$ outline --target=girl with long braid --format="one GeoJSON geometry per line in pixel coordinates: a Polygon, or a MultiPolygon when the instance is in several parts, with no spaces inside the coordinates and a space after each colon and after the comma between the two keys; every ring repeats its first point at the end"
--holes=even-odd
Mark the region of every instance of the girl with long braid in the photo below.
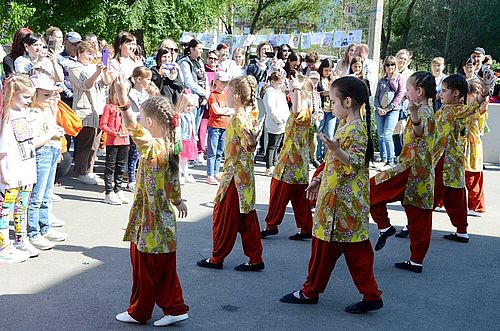
{"type": "Polygon", "coordinates": [[[180,218],[187,216],[187,209],[181,198],[179,175],[178,156],[174,154],[175,138],[175,129],[179,124],[179,118],[170,102],[163,97],[152,97],[142,104],[140,109],[139,124],[130,107],[125,79],[122,74],[117,77],[116,94],[123,121],[136,145],[140,155],[134,200],[131,208],[128,225],[124,237],[124,241],[130,241],[130,252],[133,275],[132,293],[128,310],[115,316],[118,321],[130,323],[144,323],[150,319],[155,304],[161,307],[165,316],[154,323],[155,326],[164,326],[188,319],[188,306],[184,304],[181,287],[176,270],[176,255],[177,243],[176,216],[172,204],[176,207],[180,218]]]}
{"type": "Polygon", "coordinates": [[[262,259],[262,246],[255,202],[254,153],[259,134],[251,116],[251,111],[256,107],[255,100],[257,82],[253,76],[233,78],[229,83],[226,96],[228,107],[233,108],[235,112],[229,122],[225,142],[225,161],[219,188],[215,200],[215,205],[213,213],[213,248],[211,257],[197,262],[198,266],[206,268],[222,269],[224,258],[230,254],[236,240],[237,233],[240,233],[244,252],[249,258],[248,263],[242,263],[234,268],[238,271],[258,271],[264,269],[264,263],[262,259]]]}

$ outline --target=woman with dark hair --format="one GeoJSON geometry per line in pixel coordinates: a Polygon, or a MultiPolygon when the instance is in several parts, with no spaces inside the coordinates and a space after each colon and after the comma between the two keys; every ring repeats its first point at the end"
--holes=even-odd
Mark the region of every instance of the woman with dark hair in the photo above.
{"type": "Polygon", "coordinates": [[[288,80],[291,76],[295,76],[300,70],[302,62],[302,57],[299,53],[292,52],[289,56],[284,68],[288,80]]]}
{"type": "MultiPolygon", "coordinates": [[[[331,58],[325,58],[321,63],[318,70],[320,77],[317,87],[317,91],[319,92],[321,100],[321,107],[324,113],[323,118],[320,122],[319,127],[319,131],[325,134],[329,138],[332,140],[336,125],[336,119],[331,110],[329,92],[330,86],[333,81],[333,68],[334,64],[331,58]]],[[[316,151],[316,159],[320,162],[322,162],[327,150],[321,140],[318,137],[318,143],[316,151]]]]}
{"type": "Polygon", "coordinates": [[[218,53],[219,58],[218,65],[219,70],[221,70],[227,73],[231,79],[242,75],[242,71],[240,66],[230,57],[230,46],[224,43],[220,43],[216,49],[218,53]]]}
{"type": "MultiPolygon", "coordinates": [[[[194,111],[195,117],[195,132],[199,147],[199,151],[205,150],[205,142],[199,139],[199,131],[202,118],[206,111],[208,115],[207,106],[207,102],[210,92],[210,88],[207,75],[205,71],[204,64],[201,58],[203,51],[203,46],[202,42],[196,39],[192,39],[188,44],[188,46],[185,51],[185,56],[178,62],[180,66],[184,79],[184,83],[187,88],[191,89],[192,93],[198,95],[199,99],[199,107],[194,111]]],[[[199,153],[198,165],[203,163],[203,154],[199,153]]]]}
{"type": "Polygon", "coordinates": [[[247,74],[255,77],[258,83],[263,83],[267,81],[267,79],[271,72],[271,68],[273,64],[272,58],[267,58],[267,53],[273,52],[273,46],[268,42],[261,42],[257,47],[257,58],[251,60],[247,68],[247,74]]]}
{"type": "Polygon", "coordinates": [[[14,68],[17,73],[32,75],[37,72],[49,75],[55,82],[59,82],[63,81],[64,75],[61,67],[57,62],[56,53],[51,49],[43,52],[44,45],[41,37],[33,32],[25,36],[22,41],[24,48],[24,55],[18,57],[14,62],[14,68]]]}
{"type": "Polygon", "coordinates": [[[151,68],[152,76],[152,81],[159,89],[161,94],[171,101],[175,105],[180,94],[184,90],[184,85],[179,77],[179,73],[174,65],[171,51],[166,48],[161,48],[157,50],[156,59],[156,65],[151,68]]]}
{"type": "Polygon", "coordinates": [[[14,65],[14,61],[19,57],[23,55],[25,51],[23,43],[23,39],[29,34],[33,33],[33,31],[27,28],[19,28],[15,33],[13,38],[12,47],[10,53],[4,57],[3,61],[3,65],[4,73],[6,77],[14,73],[15,71],[14,65]]]}
{"type": "Polygon", "coordinates": [[[211,91],[212,89],[212,85],[215,78],[216,74],[220,69],[219,65],[219,61],[220,55],[218,51],[210,50],[207,55],[207,60],[205,64],[205,70],[208,80],[210,88],[211,91]]]}
{"type": "Polygon", "coordinates": [[[476,74],[475,75],[475,71],[476,61],[469,57],[462,59],[461,65],[461,69],[459,70],[459,74],[463,75],[466,79],[468,81],[470,81],[478,78],[476,74]]]}
{"type": "Polygon", "coordinates": [[[137,60],[135,53],[137,48],[137,44],[135,36],[127,32],[121,31],[116,38],[113,46],[114,50],[114,58],[110,62],[110,71],[114,72],[113,79],[115,79],[118,75],[118,73],[123,73],[126,79],[130,78],[134,69],[139,66],[143,66],[142,60],[137,60]]]}
{"type": "Polygon", "coordinates": [[[284,61],[286,63],[291,53],[293,53],[293,50],[291,46],[287,44],[283,44],[279,47],[278,51],[277,58],[284,61]]]}

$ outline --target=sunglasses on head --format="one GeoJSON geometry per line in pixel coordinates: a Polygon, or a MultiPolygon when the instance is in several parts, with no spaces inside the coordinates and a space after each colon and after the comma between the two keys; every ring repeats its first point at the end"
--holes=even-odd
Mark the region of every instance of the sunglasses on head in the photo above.
{"type": "Polygon", "coordinates": [[[384,65],[386,66],[385,67],[397,66],[396,65],[395,63],[388,63],[384,65]]]}

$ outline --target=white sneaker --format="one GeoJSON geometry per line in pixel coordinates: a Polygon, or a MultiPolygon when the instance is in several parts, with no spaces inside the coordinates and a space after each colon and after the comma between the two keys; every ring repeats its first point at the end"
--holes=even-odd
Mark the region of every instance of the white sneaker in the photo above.
{"type": "Polygon", "coordinates": [[[128,184],[126,189],[131,192],[134,192],[135,190],[136,182],[132,182],[128,183],[128,184]]]}
{"type": "Polygon", "coordinates": [[[439,206],[435,208],[435,211],[442,212],[446,212],[446,209],[443,207],[439,207],[439,206]]]}
{"type": "Polygon", "coordinates": [[[188,319],[189,317],[187,313],[184,314],[175,316],[170,315],[166,315],[162,318],[161,319],[154,322],[154,326],[158,327],[170,325],[184,320],[188,319]]]}
{"type": "Polygon", "coordinates": [[[484,212],[477,212],[473,210],[468,210],[467,216],[468,214],[468,216],[481,217],[484,215],[484,212]]]}
{"type": "Polygon", "coordinates": [[[180,185],[184,185],[186,182],[185,178],[182,176],[181,176],[179,180],[180,184],[180,185]]]}
{"type": "Polygon", "coordinates": [[[97,175],[98,174],[93,173],[89,173],[88,176],[93,179],[98,183],[96,184],[104,184],[104,180],[97,175]]]}
{"type": "Polygon", "coordinates": [[[192,175],[188,175],[185,180],[187,184],[188,183],[196,183],[196,181],[192,175]]]}
{"type": "Polygon", "coordinates": [[[91,177],[87,174],[88,175],[80,175],[75,179],[78,181],[84,184],[91,185],[97,185],[97,181],[93,178],[91,177]]]}
{"type": "Polygon", "coordinates": [[[123,191],[119,191],[116,195],[118,197],[122,204],[129,204],[130,202],[125,195],[123,191]]]}
{"type": "Polygon", "coordinates": [[[111,192],[111,193],[105,195],[104,202],[104,203],[114,205],[121,205],[122,203],[122,201],[115,192],[111,192]]]}
{"type": "Polygon", "coordinates": [[[13,246],[18,250],[25,251],[29,253],[30,254],[29,256],[30,258],[39,256],[41,252],[37,248],[33,246],[27,237],[23,237],[20,241],[16,241],[13,246]]]}
{"type": "Polygon", "coordinates": [[[10,245],[0,250],[0,265],[3,264],[9,264],[20,263],[25,261],[29,259],[30,255],[30,253],[26,251],[16,249],[13,245],[10,245]]]}
{"type": "Polygon", "coordinates": [[[31,244],[37,248],[38,249],[43,251],[44,250],[48,250],[53,248],[54,246],[55,248],[55,244],[44,237],[42,236],[38,236],[33,239],[30,239],[31,244]]]}
{"type": "Polygon", "coordinates": [[[59,202],[63,200],[63,198],[62,198],[58,195],[54,193],[52,193],[51,198],[52,202],[59,202]]]}
{"type": "Polygon", "coordinates": [[[127,311],[124,312],[119,314],[118,314],[115,316],[116,320],[117,320],[121,322],[130,323],[140,323],[132,317],[131,317],[127,311]]]}
{"type": "Polygon", "coordinates": [[[52,227],[61,227],[65,225],[66,224],[65,221],[62,220],[57,218],[51,211],[49,214],[49,225],[52,227]]]}
{"type": "Polygon", "coordinates": [[[60,232],[53,229],[49,229],[43,236],[44,238],[54,242],[59,242],[64,241],[68,238],[68,234],[66,233],[60,232]]]}

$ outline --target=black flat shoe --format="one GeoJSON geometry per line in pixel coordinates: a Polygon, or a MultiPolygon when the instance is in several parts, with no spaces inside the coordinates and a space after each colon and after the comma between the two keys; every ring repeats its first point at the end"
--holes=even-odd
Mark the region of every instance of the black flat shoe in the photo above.
{"type": "Polygon", "coordinates": [[[277,230],[279,229],[267,229],[267,228],[262,231],[261,232],[261,237],[262,239],[268,236],[275,235],[277,235],[279,231],[277,230]]]}
{"type": "Polygon", "coordinates": [[[306,234],[301,233],[297,233],[291,236],[289,236],[290,241],[291,240],[299,240],[308,239],[312,238],[312,233],[304,233],[306,234]]]}
{"type": "Polygon", "coordinates": [[[239,265],[234,268],[234,270],[239,271],[259,271],[263,270],[265,266],[263,261],[259,263],[253,264],[248,264],[244,263],[239,265]]]}
{"type": "Polygon", "coordinates": [[[385,246],[386,242],[386,241],[389,237],[394,235],[396,232],[396,230],[392,225],[389,229],[384,232],[380,232],[380,233],[379,237],[375,246],[375,251],[379,251],[380,250],[385,246]]]}
{"type": "Polygon", "coordinates": [[[463,243],[467,243],[469,242],[469,238],[464,238],[459,236],[455,233],[451,234],[445,235],[443,235],[443,238],[448,240],[455,241],[463,243]]]}
{"type": "Polygon", "coordinates": [[[223,263],[213,263],[210,261],[206,261],[208,260],[204,259],[199,261],[198,260],[197,265],[200,267],[214,269],[219,269],[217,270],[223,269],[223,263]]]}
{"type": "Polygon", "coordinates": [[[347,312],[353,314],[362,314],[371,311],[379,310],[383,307],[383,303],[382,299],[378,299],[380,300],[372,301],[366,301],[364,300],[351,305],[345,308],[345,312],[347,312]]]}
{"type": "Polygon", "coordinates": [[[300,298],[295,297],[293,293],[293,292],[288,294],[284,296],[280,299],[280,302],[286,303],[299,304],[317,304],[319,300],[319,298],[318,297],[314,298],[305,298],[301,290],[299,293],[300,298]]]}
{"type": "Polygon", "coordinates": [[[394,265],[396,268],[411,271],[417,273],[422,273],[423,268],[422,266],[414,265],[411,264],[410,261],[403,261],[405,262],[395,263],[394,265]]]}
{"type": "Polygon", "coordinates": [[[402,238],[408,238],[409,236],[409,231],[407,230],[402,230],[404,229],[400,230],[401,231],[397,233],[396,232],[395,237],[402,238]]]}

